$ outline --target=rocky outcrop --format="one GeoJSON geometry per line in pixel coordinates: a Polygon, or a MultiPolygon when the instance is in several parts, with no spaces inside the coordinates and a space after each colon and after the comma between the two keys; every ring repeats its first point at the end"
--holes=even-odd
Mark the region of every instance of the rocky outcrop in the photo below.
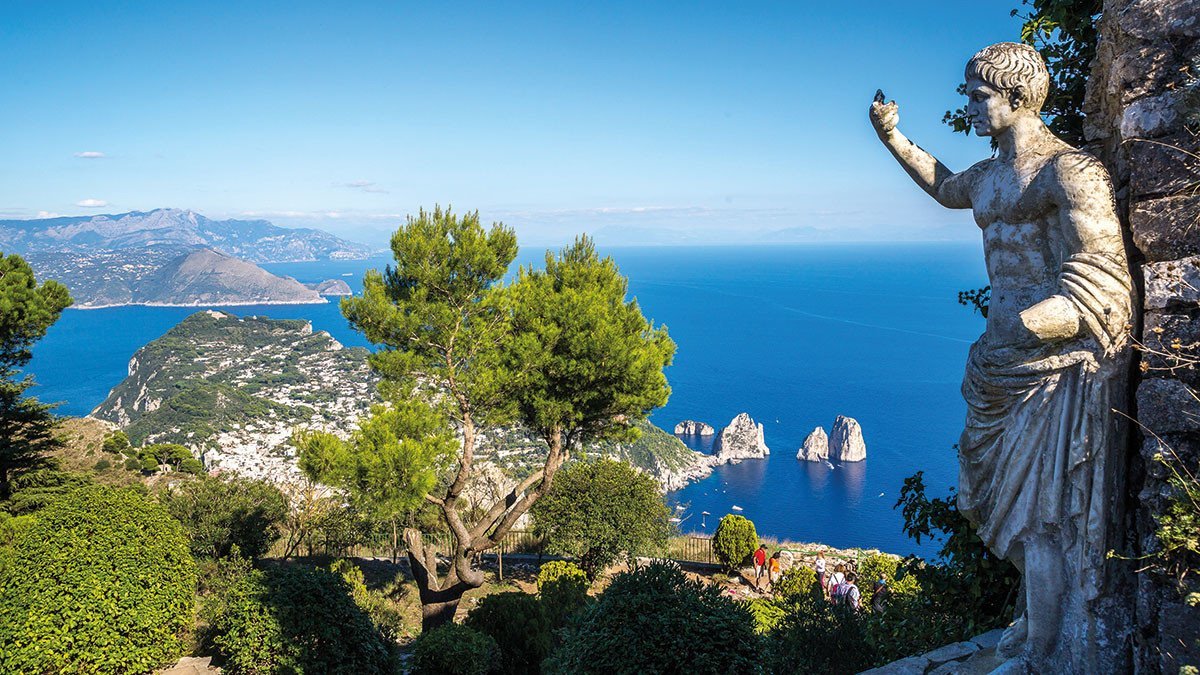
{"type": "Polygon", "coordinates": [[[771,452],[765,443],[763,424],[755,423],[748,413],[741,413],[732,420],[729,425],[723,428],[714,446],[716,463],[721,464],[740,461],[744,459],[762,459],[771,452]]]}
{"type": "Polygon", "coordinates": [[[855,419],[839,415],[835,421],[829,443],[829,457],[836,462],[858,462],[866,459],[867,450],[860,425],[855,419]]]}
{"type": "Polygon", "coordinates": [[[685,420],[675,425],[674,432],[675,435],[697,435],[708,436],[716,434],[714,428],[706,423],[690,420],[685,420]]]}
{"type": "Polygon", "coordinates": [[[829,455],[829,439],[823,427],[818,426],[807,436],[801,448],[797,454],[797,459],[802,461],[823,462],[828,461],[829,455]]]}
{"type": "Polygon", "coordinates": [[[349,285],[344,281],[330,279],[319,283],[305,284],[307,288],[314,290],[319,294],[323,296],[347,296],[352,295],[352,291],[349,285]]]}

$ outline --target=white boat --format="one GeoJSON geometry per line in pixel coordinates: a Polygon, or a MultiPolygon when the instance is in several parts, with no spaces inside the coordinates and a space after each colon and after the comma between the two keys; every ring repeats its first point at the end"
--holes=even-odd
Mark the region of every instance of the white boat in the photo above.
{"type": "Polygon", "coordinates": [[[739,506],[735,505],[731,506],[731,510],[736,511],[743,511],[743,508],[739,506]]]}

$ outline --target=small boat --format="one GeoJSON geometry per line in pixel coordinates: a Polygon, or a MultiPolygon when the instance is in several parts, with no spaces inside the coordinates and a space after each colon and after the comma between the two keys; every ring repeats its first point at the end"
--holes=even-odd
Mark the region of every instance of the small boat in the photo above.
{"type": "Polygon", "coordinates": [[[835,469],[836,467],[831,462],[827,461],[825,461],[825,465],[830,469],[835,469]]]}
{"type": "Polygon", "coordinates": [[[880,497],[884,497],[886,493],[882,492],[877,496],[880,497]]]}
{"type": "Polygon", "coordinates": [[[731,506],[731,510],[736,511],[743,511],[743,508],[739,506],[735,505],[731,506]]]}
{"type": "Polygon", "coordinates": [[[346,277],[353,276],[353,273],[349,272],[345,273],[344,273],[340,276],[346,277]]]}
{"type": "Polygon", "coordinates": [[[679,523],[683,521],[681,519],[677,517],[674,517],[669,519],[670,522],[675,523],[679,523]]]}

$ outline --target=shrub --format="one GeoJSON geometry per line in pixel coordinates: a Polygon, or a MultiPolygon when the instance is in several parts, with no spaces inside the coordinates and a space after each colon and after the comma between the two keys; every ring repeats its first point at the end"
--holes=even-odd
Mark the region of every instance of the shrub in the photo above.
{"type": "Polygon", "coordinates": [[[689,579],[675,564],[656,561],[643,568],[618,575],[597,602],[587,607],[565,629],[562,644],[543,665],[548,673],[660,673],[669,672],[752,673],[758,671],[759,637],[755,634],[753,618],[749,610],[723,596],[720,588],[689,579]]]}
{"type": "Polygon", "coordinates": [[[492,637],[500,648],[501,662],[498,672],[515,675],[540,672],[540,665],[550,651],[552,626],[538,598],[520,591],[490,595],[483,598],[467,617],[465,625],[492,637]]]}
{"type": "Polygon", "coordinates": [[[493,671],[493,666],[500,660],[500,649],[492,637],[460,624],[448,623],[421,635],[413,644],[412,675],[485,675],[493,671]]]}
{"type": "Polygon", "coordinates": [[[830,604],[820,597],[806,596],[791,605],[773,633],[769,636],[765,671],[784,673],[828,673],[832,675],[858,673],[871,667],[877,663],[872,641],[868,640],[864,617],[848,607],[830,604]]]}
{"type": "Polygon", "coordinates": [[[755,632],[761,635],[765,635],[775,629],[786,614],[786,610],[778,602],[762,598],[752,598],[742,603],[753,617],[755,632]]]}
{"type": "Polygon", "coordinates": [[[858,565],[858,573],[861,583],[868,587],[880,578],[885,579],[889,584],[895,582],[900,564],[900,558],[883,554],[872,554],[862,559],[858,565]]]}
{"type": "Polygon", "coordinates": [[[788,603],[798,602],[803,598],[816,594],[820,595],[821,591],[818,585],[815,570],[803,565],[797,565],[782,572],[779,578],[772,586],[772,592],[775,598],[781,602],[788,603]]]}
{"type": "Polygon", "coordinates": [[[183,530],[161,507],[135,491],[93,485],[63,495],[42,509],[19,532],[0,572],[0,672],[17,673],[84,672],[147,672],[178,657],[184,647],[181,637],[191,624],[197,572],[183,530]]]}
{"type": "Polygon", "coordinates": [[[722,518],[714,535],[712,544],[713,552],[726,569],[732,571],[742,566],[759,545],[758,537],[753,522],[740,515],[729,514],[722,518]]]}
{"type": "Polygon", "coordinates": [[[235,545],[242,554],[252,559],[261,557],[280,536],[280,527],[287,515],[288,507],[286,498],[279,489],[267,482],[237,477],[217,477],[203,476],[196,480],[191,480],[171,486],[162,496],[162,501],[171,515],[181,522],[190,536],[192,552],[198,557],[227,557],[235,545]]]}
{"type": "Polygon", "coordinates": [[[132,447],[126,434],[121,431],[115,431],[103,439],[102,448],[104,452],[116,455],[124,453],[132,447]]]}
{"type": "Polygon", "coordinates": [[[403,620],[402,613],[382,592],[369,589],[366,585],[365,576],[359,567],[349,560],[339,559],[330,566],[330,571],[340,576],[350,588],[352,597],[357,605],[366,612],[378,630],[390,641],[395,641],[403,632],[403,620]]]}
{"type": "Polygon", "coordinates": [[[587,604],[589,584],[586,573],[576,564],[566,561],[551,561],[542,565],[538,574],[537,581],[542,607],[554,627],[561,627],[569,616],[587,604]]]}
{"type": "Polygon", "coordinates": [[[99,459],[93,467],[95,471],[100,472],[107,470],[112,467],[112,462],[107,459],[99,459]]]}
{"type": "Polygon", "coordinates": [[[206,641],[223,661],[227,673],[389,673],[394,667],[393,645],[386,641],[351,596],[352,590],[341,577],[325,569],[302,566],[275,566],[263,571],[255,570],[235,557],[226,564],[229,571],[214,584],[214,598],[210,599],[207,615],[212,624],[206,641]]]}
{"type": "Polygon", "coordinates": [[[592,580],[623,553],[633,556],[654,551],[666,545],[671,531],[670,514],[659,491],[656,481],[628,464],[610,459],[570,464],[559,472],[549,490],[531,507],[536,532],[545,536],[551,552],[575,556],[581,567],[592,580]]]}

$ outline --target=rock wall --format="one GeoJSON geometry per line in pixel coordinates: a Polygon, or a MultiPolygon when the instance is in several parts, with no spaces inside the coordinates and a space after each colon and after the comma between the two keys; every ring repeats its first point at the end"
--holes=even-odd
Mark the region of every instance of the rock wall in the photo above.
{"type": "MultiPolygon", "coordinates": [[[[1091,147],[1107,164],[1117,189],[1118,210],[1129,229],[1131,259],[1140,287],[1143,320],[1134,330],[1139,339],[1140,366],[1131,379],[1136,421],[1127,471],[1128,540],[1122,543],[1132,557],[1152,555],[1161,549],[1155,531],[1173,499],[1168,480],[1171,469],[1161,458],[1200,476],[1200,368],[1194,367],[1200,353],[1200,191],[1200,0],[1105,0],[1098,54],[1093,67],[1085,109],[1088,114],[1087,133],[1091,147]]],[[[1182,588],[1149,559],[1125,565],[1126,576],[1134,576],[1133,669],[1140,673],[1178,673],[1182,665],[1200,665],[1200,610],[1186,605],[1186,594],[1200,590],[1194,578],[1182,588]]]]}

